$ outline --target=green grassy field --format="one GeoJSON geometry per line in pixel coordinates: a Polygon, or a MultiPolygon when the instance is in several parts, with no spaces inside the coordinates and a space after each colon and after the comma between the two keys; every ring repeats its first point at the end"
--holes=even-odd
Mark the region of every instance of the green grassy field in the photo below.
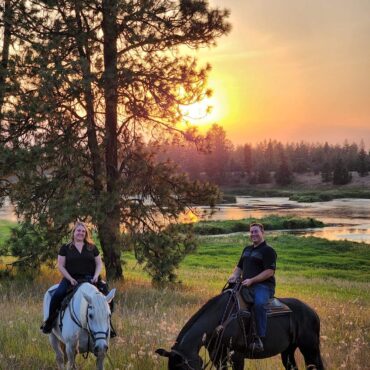
{"type": "MultiPolygon", "coordinates": [[[[330,242],[320,239],[268,233],[266,238],[276,249],[278,254],[277,287],[276,296],[281,297],[293,296],[305,301],[317,310],[322,322],[321,339],[322,353],[327,369],[365,369],[368,365],[370,309],[369,278],[370,245],[345,242],[330,242]]],[[[116,311],[113,320],[120,336],[112,341],[109,352],[115,369],[150,370],[166,369],[166,361],[153,353],[157,347],[170,348],[184,323],[211,297],[219,292],[237,262],[246,240],[242,234],[222,237],[202,237],[198,251],[186,258],[178,272],[182,284],[163,287],[157,289],[151,286],[149,277],[144,273],[131,254],[126,254],[125,280],[113,284],[118,290],[116,311]]],[[[0,370],[44,370],[55,369],[54,355],[46,336],[39,333],[38,329],[41,322],[42,297],[47,287],[59,280],[59,273],[45,267],[35,282],[20,278],[0,280],[0,370]]],[[[270,359],[247,361],[245,369],[283,369],[278,355],[270,359]]],[[[93,355],[86,360],[78,356],[79,369],[94,369],[93,355]]],[[[298,365],[303,368],[302,356],[297,352],[298,365]]],[[[5,257],[0,262],[0,269],[4,267],[5,257]]],[[[112,369],[107,361],[105,369],[112,369]]]]}
{"type": "Polygon", "coordinates": [[[4,220],[0,220],[0,246],[10,235],[10,227],[12,227],[16,225],[14,222],[4,220]]]}

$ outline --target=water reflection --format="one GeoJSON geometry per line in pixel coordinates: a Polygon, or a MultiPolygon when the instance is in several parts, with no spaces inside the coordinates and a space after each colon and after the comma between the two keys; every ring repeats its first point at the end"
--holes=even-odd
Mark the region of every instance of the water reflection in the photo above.
{"type": "Polygon", "coordinates": [[[275,198],[276,197],[265,198],[249,197],[241,196],[236,198],[238,203],[219,206],[210,219],[215,220],[225,220],[247,218],[247,217],[258,218],[273,214],[282,215],[296,215],[300,217],[313,217],[322,221],[326,224],[333,225],[324,228],[316,229],[292,231],[292,233],[303,235],[310,235],[325,238],[331,240],[348,240],[360,242],[370,243],[370,199],[340,199],[327,202],[305,203],[299,203],[283,197],[275,198]]]}

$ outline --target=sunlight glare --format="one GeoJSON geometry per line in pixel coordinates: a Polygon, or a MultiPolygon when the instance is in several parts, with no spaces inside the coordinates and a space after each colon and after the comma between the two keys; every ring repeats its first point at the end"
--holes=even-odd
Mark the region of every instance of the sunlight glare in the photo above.
{"type": "Polygon", "coordinates": [[[180,108],[186,123],[196,126],[200,128],[206,128],[210,127],[214,123],[218,123],[221,119],[223,117],[221,103],[213,96],[211,97],[205,97],[202,101],[186,106],[181,106],[180,108]]]}

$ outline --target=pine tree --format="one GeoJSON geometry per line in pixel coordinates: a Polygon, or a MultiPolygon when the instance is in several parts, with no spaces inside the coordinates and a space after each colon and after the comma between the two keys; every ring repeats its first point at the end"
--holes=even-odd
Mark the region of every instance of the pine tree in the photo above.
{"type": "Polygon", "coordinates": [[[333,180],[333,176],[332,169],[329,162],[325,162],[322,167],[321,170],[321,174],[322,182],[330,182],[333,180]]]}
{"type": "Polygon", "coordinates": [[[367,176],[369,172],[368,173],[369,165],[369,161],[368,157],[364,148],[362,148],[359,153],[358,155],[357,166],[357,171],[360,176],[363,177],[367,176]]]}
{"type": "Polygon", "coordinates": [[[244,169],[247,174],[251,174],[253,170],[253,164],[252,149],[251,145],[247,144],[243,146],[243,153],[244,169]]]}
{"type": "Polygon", "coordinates": [[[214,124],[208,132],[206,136],[205,141],[208,145],[210,152],[205,159],[205,169],[209,178],[215,183],[220,184],[225,180],[226,176],[226,172],[228,165],[230,154],[233,148],[232,144],[228,138],[227,138],[225,130],[221,126],[214,124]]]}
{"type": "Polygon", "coordinates": [[[287,185],[291,184],[293,180],[293,174],[289,166],[285,157],[285,155],[282,155],[281,162],[279,167],[275,174],[275,180],[278,185],[286,186],[287,185]]]}
{"type": "MultiPolygon", "coordinates": [[[[185,45],[194,48],[212,45],[218,37],[228,32],[227,11],[210,8],[207,1],[180,0],[175,2],[107,0],[45,0],[38,2],[19,1],[16,35],[22,42],[17,54],[11,57],[17,71],[11,76],[13,92],[13,108],[8,111],[1,127],[0,140],[12,152],[13,170],[17,180],[8,190],[17,212],[25,221],[37,226],[37,233],[44,233],[54,251],[59,240],[65,236],[69,224],[78,218],[89,221],[95,226],[103,252],[108,279],[122,276],[121,253],[123,248],[128,248],[128,235],[132,235],[132,245],[137,246],[144,233],[162,233],[166,225],[192,204],[203,203],[214,204],[218,192],[214,186],[191,181],[184,175],[178,173],[170,163],[156,161],[156,152],[145,144],[149,137],[154,140],[178,133],[177,124],[182,118],[180,107],[202,100],[209,92],[205,86],[209,65],[200,69],[195,59],[179,53],[179,48],[185,45]],[[162,214],[163,223],[159,222],[158,214],[162,214]]],[[[160,251],[153,250],[144,254],[145,262],[160,251]]],[[[137,256],[143,249],[137,247],[137,256]]],[[[153,249],[161,247],[159,242],[153,249]]]]}
{"type": "Polygon", "coordinates": [[[333,174],[333,184],[336,185],[344,185],[350,183],[352,179],[352,176],[345,165],[342,158],[339,157],[336,161],[335,164],[333,174]]]}

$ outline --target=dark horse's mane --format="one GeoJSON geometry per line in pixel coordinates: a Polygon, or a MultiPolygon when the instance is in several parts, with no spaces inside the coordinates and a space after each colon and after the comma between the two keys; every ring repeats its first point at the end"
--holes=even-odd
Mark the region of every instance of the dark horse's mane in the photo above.
{"type": "Polygon", "coordinates": [[[176,340],[176,343],[180,342],[182,338],[187,331],[199,317],[203,314],[206,309],[224,294],[225,293],[222,293],[212,298],[203,305],[187,322],[183,328],[181,330],[176,340]]]}

